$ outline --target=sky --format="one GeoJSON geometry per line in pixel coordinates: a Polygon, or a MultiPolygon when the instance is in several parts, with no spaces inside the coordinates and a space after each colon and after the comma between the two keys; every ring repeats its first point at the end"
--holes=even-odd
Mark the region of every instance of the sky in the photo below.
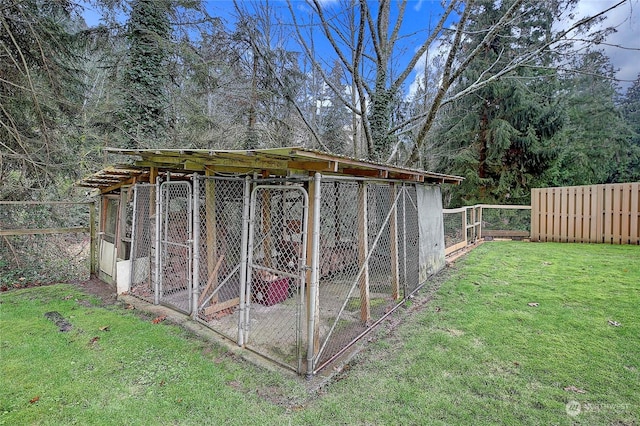
{"type": "MultiPolygon", "coordinates": [[[[615,28],[616,32],[609,37],[601,47],[609,57],[616,71],[616,76],[620,81],[621,90],[625,90],[640,74],[640,0],[627,0],[625,4],[609,13],[604,25],[615,28]]],[[[439,0],[410,0],[405,17],[405,24],[408,29],[424,29],[430,21],[435,23],[438,18],[435,14],[440,10],[439,0]]],[[[579,0],[576,9],[575,20],[597,13],[619,2],[621,0],[579,0]]],[[[205,2],[209,13],[214,16],[219,16],[231,24],[233,20],[233,2],[228,0],[209,0],[205,2]]],[[[83,16],[90,27],[99,24],[99,15],[89,7],[86,7],[83,16]]],[[[306,6],[303,0],[293,0],[294,7],[303,15],[306,6]]],[[[340,0],[318,0],[328,10],[337,4],[340,0]]],[[[286,2],[282,0],[271,0],[270,4],[275,7],[286,8],[286,2]]],[[[424,61],[416,66],[415,75],[422,75],[424,65],[424,61]]],[[[406,47],[408,56],[410,48],[406,47]]]]}
{"type": "MultiPolygon", "coordinates": [[[[616,32],[607,39],[607,43],[626,47],[625,49],[619,47],[602,45],[603,49],[617,70],[616,76],[621,82],[621,86],[628,87],[631,81],[635,80],[640,73],[640,1],[633,0],[611,12],[605,26],[615,27],[616,32]]],[[[579,16],[593,15],[599,11],[618,3],[618,0],[581,0],[578,5],[579,16]]]]}

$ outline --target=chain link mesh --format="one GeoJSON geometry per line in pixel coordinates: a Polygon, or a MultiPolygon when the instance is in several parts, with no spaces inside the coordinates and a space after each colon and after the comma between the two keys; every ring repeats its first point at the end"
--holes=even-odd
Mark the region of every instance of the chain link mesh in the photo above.
{"type": "Polygon", "coordinates": [[[189,313],[191,309],[191,261],[192,211],[191,185],[187,182],[165,182],[161,186],[160,212],[161,216],[160,237],[160,253],[159,299],[161,303],[170,305],[183,312],[189,313]]]}
{"type": "Polygon", "coordinates": [[[245,329],[245,339],[247,346],[283,364],[299,369],[301,361],[302,326],[301,322],[302,308],[301,290],[302,283],[301,276],[306,273],[302,261],[306,251],[304,231],[305,218],[308,201],[305,191],[300,187],[257,186],[252,197],[252,233],[249,245],[250,262],[248,280],[250,298],[246,302],[248,323],[245,329]]]}
{"type": "Polygon", "coordinates": [[[462,211],[449,213],[450,212],[443,212],[444,227],[445,247],[448,248],[465,241],[465,233],[466,231],[463,226],[464,222],[464,215],[466,214],[466,210],[462,211]]]}
{"type": "Polygon", "coordinates": [[[22,229],[39,230],[54,230],[52,234],[26,235],[0,235],[0,285],[16,286],[45,283],[89,280],[91,263],[90,254],[91,237],[89,232],[55,233],[56,229],[89,227],[89,203],[45,203],[41,204],[23,203],[0,203],[0,229],[9,231],[22,229]]]}
{"type": "MultiPolygon", "coordinates": [[[[306,223],[309,201],[303,184],[276,185],[254,180],[248,182],[241,178],[199,177],[195,203],[197,207],[194,217],[194,299],[197,319],[213,330],[279,363],[300,371],[308,342],[307,327],[314,312],[308,312],[309,292],[305,289],[309,284],[311,259],[306,259],[311,226],[306,223]],[[250,203],[245,198],[245,184],[255,188],[250,203]],[[243,254],[246,254],[246,287],[242,287],[243,254]],[[252,220],[243,221],[243,212],[250,212],[252,220]]],[[[360,180],[339,180],[323,179],[321,185],[319,251],[319,284],[313,360],[313,367],[318,368],[351,343],[419,286],[419,234],[417,200],[415,185],[364,182],[360,180]]],[[[185,294],[184,259],[188,231],[185,192],[164,193],[161,223],[162,295],[176,305],[175,296],[185,294]],[[172,257],[179,257],[178,269],[169,269],[173,264],[172,257]]],[[[139,273],[134,261],[132,278],[153,292],[153,241],[152,188],[140,188],[136,200],[136,215],[147,219],[147,223],[134,220],[135,233],[143,234],[134,238],[134,260],[142,260],[139,273]]]]}
{"type": "Polygon", "coordinates": [[[198,296],[197,305],[198,313],[197,318],[209,327],[232,340],[237,342],[238,326],[242,243],[243,209],[243,192],[244,180],[207,177],[200,180],[198,195],[199,199],[196,224],[198,265],[197,282],[198,296]]]}
{"type": "Polygon", "coordinates": [[[321,268],[319,308],[320,314],[319,334],[320,346],[315,365],[321,365],[347,346],[374,322],[382,317],[404,299],[407,290],[414,290],[418,285],[418,227],[415,188],[411,186],[383,183],[368,183],[342,180],[334,181],[323,181],[320,221],[321,236],[321,268]]]}
{"type": "Polygon", "coordinates": [[[130,294],[148,301],[153,302],[155,276],[156,272],[155,263],[156,238],[155,215],[155,198],[156,186],[148,184],[137,184],[134,188],[134,213],[132,221],[131,273],[130,294]]]}
{"type": "Polygon", "coordinates": [[[482,207],[482,230],[503,230],[526,231],[531,231],[531,209],[518,209],[492,208],[482,207]]]}

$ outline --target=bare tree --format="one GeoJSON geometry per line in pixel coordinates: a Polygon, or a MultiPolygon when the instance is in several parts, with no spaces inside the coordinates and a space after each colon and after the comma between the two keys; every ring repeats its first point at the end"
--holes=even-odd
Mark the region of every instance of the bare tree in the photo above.
{"type": "MultiPolygon", "coordinates": [[[[362,129],[370,159],[393,161],[399,151],[398,146],[405,141],[396,137],[401,133],[411,131],[415,133],[413,145],[404,163],[409,167],[419,163],[421,150],[427,142],[427,137],[434,124],[442,106],[475,92],[491,82],[508,76],[520,67],[536,65],[539,57],[551,51],[575,52],[590,44],[601,42],[609,30],[595,27],[611,11],[632,0],[623,0],[591,16],[585,17],[554,31],[550,37],[530,40],[527,48],[505,61],[498,52],[499,61],[489,65],[486,73],[480,73],[476,80],[464,82],[464,87],[460,88],[460,79],[464,72],[480,53],[496,46],[495,41],[499,34],[524,19],[530,9],[536,7],[537,0],[511,0],[505,3],[502,16],[479,31],[480,37],[469,37],[469,23],[474,14],[483,12],[475,0],[444,0],[436,23],[428,29],[408,32],[403,24],[409,0],[401,0],[393,5],[391,0],[381,0],[374,5],[364,0],[344,0],[337,6],[324,6],[320,0],[307,0],[307,4],[313,12],[322,34],[341,63],[355,90],[351,99],[344,95],[344,88],[332,86],[325,72],[325,81],[353,113],[363,121],[362,129]],[[435,93],[423,110],[394,123],[392,113],[398,99],[406,95],[407,86],[417,65],[429,50],[439,50],[444,59],[435,93]],[[408,41],[414,47],[412,51],[406,50],[408,41]]],[[[311,24],[302,21],[289,0],[289,9],[303,50],[321,71],[325,65],[312,54],[306,29],[311,24]]],[[[555,1],[557,14],[552,18],[558,23],[568,19],[575,6],[575,0],[555,1]]],[[[511,34],[512,39],[504,42],[517,43],[520,34],[511,34]]]]}

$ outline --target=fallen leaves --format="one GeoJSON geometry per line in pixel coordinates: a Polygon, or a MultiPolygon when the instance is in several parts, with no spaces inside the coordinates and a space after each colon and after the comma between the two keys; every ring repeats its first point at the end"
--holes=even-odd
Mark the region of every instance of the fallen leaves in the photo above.
{"type": "Polygon", "coordinates": [[[621,326],[621,323],[618,322],[613,320],[608,320],[608,324],[612,326],[617,327],[621,326]]]}
{"type": "Polygon", "coordinates": [[[99,336],[93,336],[95,337],[91,338],[88,344],[90,346],[95,346],[100,338],[99,336]]]}
{"type": "Polygon", "coordinates": [[[539,305],[539,303],[535,302],[531,302],[527,304],[530,307],[538,307],[539,305]]]}
{"type": "Polygon", "coordinates": [[[41,396],[36,396],[32,398],[29,402],[31,404],[33,404],[39,401],[40,397],[41,396]]]}
{"type": "Polygon", "coordinates": [[[106,332],[110,331],[110,326],[106,325],[108,326],[103,326],[98,329],[101,331],[106,332]]]}
{"type": "Polygon", "coordinates": [[[152,322],[153,324],[157,324],[162,322],[165,321],[166,317],[166,315],[162,315],[153,319],[152,322]]]}

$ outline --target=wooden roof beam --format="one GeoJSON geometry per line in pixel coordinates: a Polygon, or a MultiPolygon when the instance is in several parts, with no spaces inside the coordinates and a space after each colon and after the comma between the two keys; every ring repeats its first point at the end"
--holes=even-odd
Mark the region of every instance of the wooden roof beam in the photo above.
{"type": "Polygon", "coordinates": [[[339,163],[335,161],[288,161],[287,165],[289,169],[301,170],[308,171],[326,173],[337,173],[339,168],[339,163]]]}

